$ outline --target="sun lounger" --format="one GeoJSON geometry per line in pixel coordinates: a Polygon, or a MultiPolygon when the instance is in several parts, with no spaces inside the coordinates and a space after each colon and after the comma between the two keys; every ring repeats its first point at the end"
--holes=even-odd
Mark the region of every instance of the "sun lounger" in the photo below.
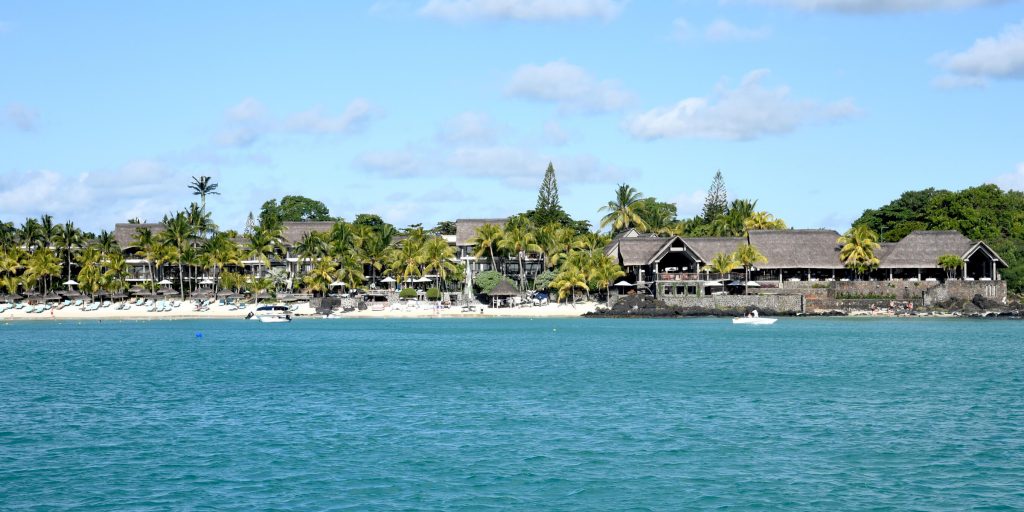
{"type": "Polygon", "coordinates": [[[73,304],[74,306],[79,307],[84,303],[83,300],[79,299],[77,300],[75,300],[73,304]]]}

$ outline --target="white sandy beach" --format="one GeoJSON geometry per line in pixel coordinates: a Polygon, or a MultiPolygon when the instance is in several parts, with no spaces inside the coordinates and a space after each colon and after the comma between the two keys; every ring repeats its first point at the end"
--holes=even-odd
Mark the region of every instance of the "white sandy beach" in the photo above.
{"type": "MultiPolygon", "coordinates": [[[[0,314],[0,320],[6,321],[95,320],[163,320],[186,319],[241,319],[258,306],[251,305],[243,309],[231,309],[227,306],[213,305],[206,311],[197,311],[193,303],[185,303],[170,311],[158,312],[147,312],[142,306],[118,311],[114,306],[86,312],[79,307],[68,307],[46,311],[42,313],[28,313],[26,309],[6,310],[0,314]]],[[[461,318],[514,317],[529,318],[552,317],[578,317],[596,309],[597,303],[589,302],[581,304],[549,304],[544,306],[511,308],[491,308],[484,306],[477,307],[475,312],[464,312],[460,307],[436,308],[426,305],[419,307],[403,305],[378,311],[366,310],[335,314],[330,318],[461,318]]],[[[296,318],[323,318],[306,304],[302,304],[294,314],[296,318]]]]}

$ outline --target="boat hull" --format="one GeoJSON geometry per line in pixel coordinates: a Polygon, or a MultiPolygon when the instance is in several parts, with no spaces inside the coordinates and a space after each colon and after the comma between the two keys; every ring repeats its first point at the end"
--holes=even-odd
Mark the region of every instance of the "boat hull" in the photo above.
{"type": "Polygon", "coordinates": [[[754,318],[745,317],[741,318],[733,318],[732,321],[733,324],[744,325],[770,325],[775,323],[778,320],[774,318],[754,318]]]}
{"type": "Polygon", "coordinates": [[[291,319],[287,317],[277,316],[257,316],[256,318],[259,322],[264,323],[286,323],[291,321],[291,319]]]}

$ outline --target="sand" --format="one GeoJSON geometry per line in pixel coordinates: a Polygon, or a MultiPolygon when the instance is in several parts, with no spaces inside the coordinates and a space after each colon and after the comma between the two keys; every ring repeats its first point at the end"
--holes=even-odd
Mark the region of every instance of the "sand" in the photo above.
{"type": "MultiPolygon", "coordinates": [[[[187,302],[170,311],[160,312],[147,312],[145,307],[134,306],[126,310],[118,310],[113,306],[92,311],[85,311],[80,307],[66,307],[59,310],[53,309],[40,313],[27,313],[27,308],[22,310],[6,310],[0,314],[1,321],[97,320],[163,320],[186,319],[244,319],[249,312],[256,310],[256,306],[252,305],[240,310],[233,310],[226,306],[216,305],[210,307],[208,311],[196,311],[194,303],[187,302]]],[[[437,309],[429,305],[401,305],[379,311],[367,310],[335,314],[330,318],[449,318],[512,317],[529,318],[552,317],[578,317],[597,308],[597,303],[589,302],[581,304],[551,304],[543,306],[511,308],[491,308],[482,305],[473,312],[465,312],[459,307],[437,309]]],[[[294,318],[324,318],[306,304],[302,304],[294,314],[294,318]]]]}

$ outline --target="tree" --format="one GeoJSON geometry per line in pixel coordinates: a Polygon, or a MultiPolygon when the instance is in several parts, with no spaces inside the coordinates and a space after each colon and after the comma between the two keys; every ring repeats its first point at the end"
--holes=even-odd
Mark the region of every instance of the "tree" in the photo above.
{"type": "Polygon", "coordinates": [[[211,182],[212,178],[208,176],[200,176],[198,177],[192,176],[192,183],[187,186],[193,191],[193,195],[200,195],[202,211],[206,211],[206,199],[207,195],[221,195],[216,190],[219,184],[211,182]]]}
{"type": "Polygon", "coordinates": [[[576,303],[576,289],[582,289],[589,292],[586,275],[583,270],[573,265],[566,265],[551,284],[551,287],[557,290],[559,302],[571,294],[572,303],[576,303]]]}
{"type": "Polygon", "coordinates": [[[439,221],[430,231],[434,234],[439,236],[444,235],[455,235],[457,228],[455,221],[439,221]]]}
{"type": "Polygon", "coordinates": [[[702,212],[702,217],[705,223],[712,223],[727,212],[727,193],[722,174],[719,169],[715,174],[711,185],[706,196],[702,212]]]}
{"type": "Polygon", "coordinates": [[[281,220],[290,222],[307,221],[329,221],[333,220],[328,209],[325,204],[319,201],[302,196],[293,195],[283,196],[280,202],[279,208],[281,220]]]}
{"type": "Polygon", "coordinates": [[[254,260],[258,260],[265,266],[270,267],[270,256],[277,254],[279,252],[281,241],[281,227],[267,228],[261,225],[246,237],[248,244],[247,250],[244,256],[248,259],[254,260]]]}
{"type": "Polygon", "coordinates": [[[394,231],[394,226],[386,222],[379,216],[375,214],[361,213],[356,215],[356,216],[352,223],[355,226],[364,226],[379,232],[389,226],[394,231]]]}
{"type": "Polygon", "coordinates": [[[670,232],[671,228],[676,221],[677,211],[676,204],[661,202],[652,197],[648,197],[637,202],[636,210],[649,232],[660,234],[666,234],[670,232]]]}
{"type": "Polygon", "coordinates": [[[74,257],[84,244],[84,238],[81,230],[75,227],[73,222],[67,221],[58,231],[56,239],[56,243],[60,256],[61,254],[66,265],[67,280],[71,280],[71,268],[74,257]]]}
{"type": "Polygon", "coordinates": [[[504,234],[503,229],[499,226],[491,224],[483,224],[477,228],[475,235],[468,242],[477,248],[474,253],[474,257],[482,257],[485,253],[489,255],[491,262],[491,270],[497,269],[494,251],[499,245],[504,234]]]}
{"type": "Polygon", "coordinates": [[[454,249],[442,238],[438,237],[431,237],[421,246],[421,261],[424,266],[424,271],[429,274],[436,274],[439,278],[441,285],[447,289],[446,285],[448,278],[458,270],[458,265],[454,263],[455,255],[454,249]]]}
{"type": "Polygon", "coordinates": [[[525,257],[527,253],[537,253],[541,252],[541,248],[536,242],[535,235],[527,228],[523,226],[514,226],[510,228],[506,228],[502,237],[498,242],[498,247],[506,251],[510,254],[515,254],[518,260],[519,266],[519,284],[520,290],[525,290],[525,257]]]}
{"type": "Polygon", "coordinates": [[[750,280],[750,268],[759,263],[768,261],[766,257],[753,245],[748,243],[737,248],[732,258],[736,263],[744,268],[745,273],[744,290],[744,294],[748,294],[748,284],[750,280]]]}
{"type": "Polygon", "coordinates": [[[708,272],[712,272],[718,274],[728,274],[738,266],[733,254],[725,253],[717,253],[705,267],[708,272]]]}
{"type": "Polygon", "coordinates": [[[874,250],[880,247],[877,241],[877,234],[865,225],[855,225],[842,236],[837,239],[837,243],[841,245],[839,259],[846,267],[854,271],[859,275],[869,272],[879,265],[880,260],[874,256],[874,250]]]}
{"type": "Polygon", "coordinates": [[[622,231],[634,227],[643,231],[647,226],[637,211],[638,202],[643,199],[643,195],[625,183],[618,185],[615,195],[615,199],[609,202],[598,210],[609,212],[601,219],[601,229],[611,226],[614,231],[622,231]]]}
{"type": "Polygon", "coordinates": [[[195,233],[194,228],[184,212],[179,212],[173,215],[165,216],[162,222],[165,229],[160,235],[165,242],[174,249],[178,265],[179,290],[183,301],[185,296],[185,289],[183,265],[186,247],[191,243],[191,239],[195,233]]]}
{"type": "Polygon", "coordinates": [[[333,262],[330,259],[324,258],[316,261],[309,272],[303,277],[303,281],[313,293],[320,292],[325,293],[329,290],[329,286],[335,278],[336,268],[333,262]]]}
{"type": "Polygon", "coordinates": [[[965,262],[962,257],[954,254],[946,254],[939,256],[937,264],[945,270],[949,279],[955,278],[957,270],[962,268],[965,262]]]}
{"type": "Polygon", "coordinates": [[[553,165],[550,161],[539,189],[536,206],[530,219],[537,225],[544,225],[555,222],[562,222],[568,216],[561,207],[560,202],[557,181],[553,165]]]}
{"type": "Polygon", "coordinates": [[[500,281],[508,281],[502,274],[494,270],[487,270],[477,274],[474,279],[474,286],[478,288],[483,294],[489,294],[500,281]]]}
{"type": "Polygon", "coordinates": [[[214,268],[214,293],[217,293],[222,270],[225,265],[239,265],[241,264],[238,246],[224,233],[217,233],[204,243],[202,250],[205,256],[206,263],[214,268]]]}
{"type": "Polygon", "coordinates": [[[768,212],[761,211],[752,213],[744,222],[744,229],[749,242],[749,231],[756,230],[779,230],[787,228],[786,224],[782,219],[778,219],[768,212]]]}

